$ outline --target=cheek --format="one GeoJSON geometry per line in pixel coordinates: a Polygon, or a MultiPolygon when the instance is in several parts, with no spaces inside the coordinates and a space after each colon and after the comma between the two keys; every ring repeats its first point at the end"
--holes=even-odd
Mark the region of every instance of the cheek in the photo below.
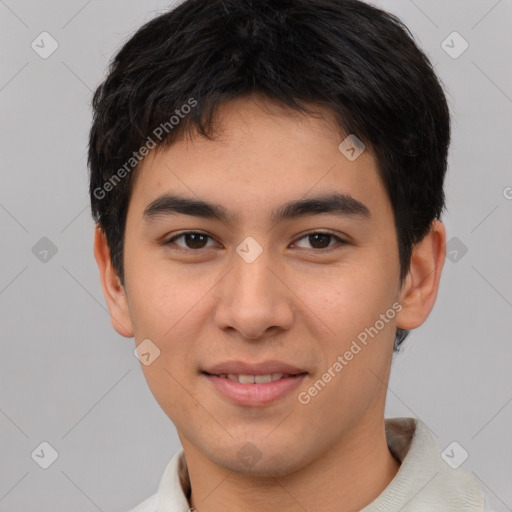
{"type": "Polygon", "coordinates": [[[369,271],[370,265],[348,268],[336,271],[324,276],[321,280],[315,279],[315,286],[302,287],[301,298],[305,304],[315,312],[319,320],[324,321],[336,334],[344,337],[349,334],[353,334],[367,326],[374,323],[376,319],[390,307],[393,299],[393,287],[390,279],[386,278],[383,272],[376,273],[369,271]]]}
{"type": "Polygon", "coordinates": [[[186,292],[190,289],[191,283],[185,283],[183,277],[176,274],[171,276],[169,271],[155,265],[141,265],[137,267],[133,262],[126,276],[129,287],[130,313],[133,322],[135,338],[137,344],[149,338],[158,348],[158,355],[150,365],[140,364],[148,385],[156,400],[172,421],[177,422],[176,411],[181,415],[189,415],[194,405],[182,388],[184,381],[183,370],[192,367],[191,360],[194,354],[193,345],[195,337],[194,327],[188,323],[191,317],[187,312],[198,312],[192,308],[198,301],[195,293],[186,292]]]}
{"type": "MultiPolygon", "coordinates": [[[[126,267],[126,276],[129,297],[130,313],[134,327],[135,340],[139,343],[146,339],[152,340],[161,351],[155,363],[174,374],[182,372],[184,368],[190,367],[194,354],[194,350],[202,328],[208,320],[209,292],[215,283],[215,276],[204,276],[204,279],[185,271],[179,271],[168,262],[152,261],[148,258],[134,257],[126,267]]],[[[148,381],[158,378],[152,375],[152,367],[144,367],[143,370],[148,373],[148,381]]],[[[164,380],[170,378],[163,373],[164,380]]]]}
{"type": "MultiPolygon", "coordinates": [[[[169,329],[173,325],[187,313],[187,303],[186,296],[191,293],[190,284],[182,274],[171,267],[169,263],[156,258],[152,258],[150,253],[127,246],[125,256],[125,273],[130,306],[130,313],[136,329],[135,337],[150,337],[161,338],[169,329]]],[[[196,284],[196,289],[201,285],[196,284]]]]}

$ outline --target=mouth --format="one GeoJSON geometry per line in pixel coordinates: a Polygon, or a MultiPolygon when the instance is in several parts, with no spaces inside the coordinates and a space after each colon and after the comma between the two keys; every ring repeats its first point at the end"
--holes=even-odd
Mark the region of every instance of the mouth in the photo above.
{"type": "Polygon", "coordinates": [[[258,362],[249,362],[241,360],[229,360],[205,367],[201,369],[204,373],[244,383],[264,383],[278,380],[285,376],[292,376],[307,373],[305,369],[279,360],[269,360],[258,362]]]}
{"type": "Polygon", "coordinates": [[[278,381],[289,378],[296,378],[307,374],[307,372],[303,372],[294,374],[289,374],[280,372],[264,374],[236,374],[232,373],[214,374],[206,372],[203,372],[203,374],[229,380],[233,382],[237,382],[243,384],[264,384],[278,381]]]}
{"type": "Polygon", "coordinates": [[[203,370],[202,374],[208,386],[220,397],[224,400],[239,407],[261,407],[276,403],[288,397],[303,383],[309,373],[304,371],[293,373],[276,372],[266,373],[213,373],[203,370]]]}

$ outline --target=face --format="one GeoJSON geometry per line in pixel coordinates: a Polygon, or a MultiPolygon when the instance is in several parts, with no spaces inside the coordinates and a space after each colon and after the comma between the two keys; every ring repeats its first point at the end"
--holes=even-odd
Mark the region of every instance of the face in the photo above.
{"type": "Polygon", "coordinates": [[[234,100],[221,106],[217,136],[212,142],[195,136],[175,142],[170,148],[149,154],[140,168],[130,201],[125,232],[125,264],[126,322],[138,345],[146,339],[161,352],[151,364],[141,365],[150,388],[159,404],[175,425],[186,452],[194,450],[218,464],[237,471],[279,475],[314,461],[338,444],[383,419],[385,395],[400,299],[398,249],[392,208],[376,168],[376,161],[368,149],[351,162],[338,147],[343,138],[330,118],[314,119],[254,97],[234,100]],[[235,362],[248,364],[234,373],[286,373],[283,368],[295,375],[270,384],[242,384],[205,374],[225,371],[215,366],[235,362]],[[187,207],[161,197],[166,195],[210,203],[223,210],[187,207]],[[306,201],[338,194],[338,199],[316,209],[306,201]],[[254,467],[243,463],[241,454],[249,451],[260,460],[254,467]],[[304,207],[284,210],[282,205],[302,201],[304,207]],[[250,396],[247,386],[266,386],[250,396]],[[278,366],[255,366],[271,361],[278,366]]]}

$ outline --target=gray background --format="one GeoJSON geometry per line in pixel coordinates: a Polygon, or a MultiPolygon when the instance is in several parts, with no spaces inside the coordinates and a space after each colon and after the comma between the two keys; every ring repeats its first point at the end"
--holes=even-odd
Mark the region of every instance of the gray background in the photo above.
{"type": "MultiPolygon", "coordinates": [[[[92,251],[93,224],[90,216],[86,162],[87,138],[91,121],[90,98],[104,76],[109,59],[140,25],[173,5],[169,1],[0,0],[0,68],[1,149],[0,222],[1,238],[0,297],[0,511],[125,511],[155,492],[164,467],[179,445],[174,426],[155,402],[133,352],[135,342],[121,337],[111,328],[92,251]],[[44,440],[54,447],[59,457],[48,469],[42,469],[30,455],[44,440]],[[60,47],[45,60],[30,46],[43,30],[49,32],[60,47]],[[47,237],[58,250],[43,256],[47,237]]],[[[456,440],[470,455],[462,467],[471,471],[512,511],[512,371],[511,319],[512,315],[512,194],[511,151],[512,71],[510,66],[512,11],[511,0],[460,1],[386,0],[377,4],[401,17],[429,56],[446,87],[453,118],[453,140],[446,186],[448,214],[444,217],[452,260],[447,259],[437,303],[425,324],[409,336],[404,353],[396,357],[389,386],[387,416],[418,416],[430,427],[441,450],[456,440]],[[470,45],[459,57],[453,59],[441,45],[456,30],[470,45]]],[[[448,41],[454,51],[461,48],[460,40],[448,41]]]]}

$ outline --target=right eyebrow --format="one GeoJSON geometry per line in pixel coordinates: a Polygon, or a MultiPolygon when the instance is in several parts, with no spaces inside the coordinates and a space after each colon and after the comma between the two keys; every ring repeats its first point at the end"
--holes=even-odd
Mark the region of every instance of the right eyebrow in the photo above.
{"type": "MultiPolygon", "coordinates": [[[[270,220],[277,223],[298,217],[303,217],[308,215],[331,214],[344,217],[357,217],[368,220],[372,218],[368,207],[348,194],[332,193],[311,198],[288,201],[270,214],[270,220]]],[[[239,215],[229,211],[220,204],[173,194],[164,194],[149,204],[144,211],[143,217],[148,220],[161,216],[181,214],[219,220],[227,224],[232,224],[239,219],[239,215]]]]}

